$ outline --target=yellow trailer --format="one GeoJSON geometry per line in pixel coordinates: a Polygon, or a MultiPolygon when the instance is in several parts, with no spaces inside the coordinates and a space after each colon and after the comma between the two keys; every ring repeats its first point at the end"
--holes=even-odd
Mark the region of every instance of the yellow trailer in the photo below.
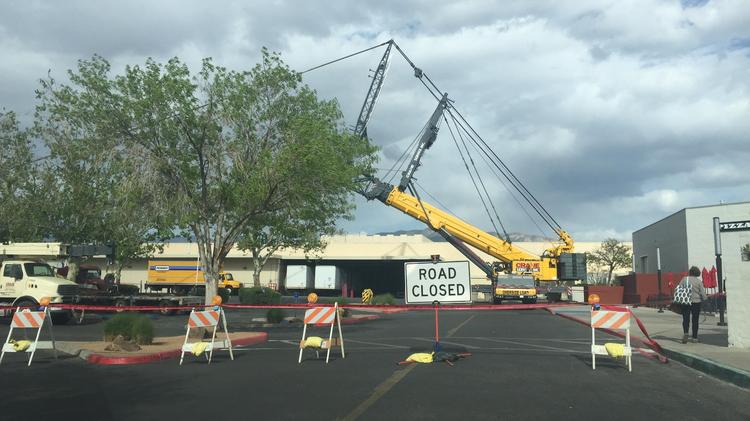
{"type": "MultiPolygon", "coordinates": [[[[159,291],[163,289],[168,289],[175,293],[186,293],[195,288],[204,288],[204,273],[199,263],[195,260],[148,260],[148,279],[145,286],[148,289],[159,291]]],[[[231,294],[237,291],[243,286],[241,282],[236,281],[231,273],[223,271],[219,271],[220,279],[218,287],[227,289],[231,294]]]]}

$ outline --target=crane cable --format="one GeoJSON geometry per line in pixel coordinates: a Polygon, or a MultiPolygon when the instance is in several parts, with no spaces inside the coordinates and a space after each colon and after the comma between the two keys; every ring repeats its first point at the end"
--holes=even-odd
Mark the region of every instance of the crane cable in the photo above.
{"type": "MultiPolygon", "coordinates": [[[[502,159],[491,149],[487,143],[456,108],[450,106],[448,111],[457,124],[469,137],[483,154],[487,156],[492,163],[525,200],[546,224],[558,235],[562,227],[539,201],[517,177],[502,159]],[[460,118],[460,123],[450,111],[451,107],[460,118]]],[[[415,70],[415,75],[435,99],[439,100],[441,96],[434,92],[442,93],[438,86],[421,69],[416,66],[395,41],[391,40],[382,43],[322,64],[298,73],[303,74],[380,47],[391,43],[407,62],[415,70]]],[[[403,158],[404,154],[399,160],[403,158]]]]}
{"type": "MultiPolygon", "coordinates": [[[[480,182],[485,195],[487,198],[498,222],[502,228],[505,239],[506,242],[511,243],[510,238],[501,220],[493,202],[489,194],[477,168],[464,139],[456,124],[456,120],[453,120],[454,125],[456,125],[456,131],[466,151],[467,156],[468,156],[476,174],[480,182]]],[[[499,233],[495,227],[496,231],[495,231],[499,236],[499,233]]]]}
{"type": "Polygon", "coordinates": [[[380,47],[392,42],[395,44],[394,40],[390,40],[379,44],[359,51],[339,58],[319,65],[297,73],[301,75],[309,72],[326,66],[335,63],[355,56],[363,53],[380,47]]]}
{"type": "Polygon", "coordinates": [[[508,234],[497,213],[479,173],[477,170],[472,157],[471,157],[464,141],[461,139],[464,144],[464,148],[478,180],[484,192],[484,194],[480,191],[479,187],[472,171],[469,166],[462,150],[446,117],[443,116],[450,134],[462,160],[465,168],[468,173],[478,195],[494,229],[496,234],[500,232],[495,223],[495,219],[496,218],[502,229],[504,235],[507,242],[510,242],[508,234]],[[489,202],[495,212],[495,217],[494,219],[487,205],[487,200],[489,202]],[[485,195],[487,199],[485,201],[485,195]]]}
{"type": "MultiPolygon", "coordinates": [[[[459,123],[459,125],[475,144],[483,154],[487,156],[492,164],[521,195],[524,199],[537,214],[546,225],[554,232],[558,234],[561,229],[560,225],[551,216],[541,204],[528,190],[489,146],[483,140],[475,138],[472,133],[476,134],[475,131],[470,132],[464,125],[459,123]]],[[[461,115],[456,109],[456,113],[461,115]]]]}
{"type": "MultiPolygon", "coordinates": [[[[455,124],[461,127],[470,139],[482,150],[482,147],[472,134],[476,135],[484,146],[491,151],[491,154],[500,162],[501,166],[495,165],[515,190],[519,193],[546,224],[557,234],[558,234],[562,227],[556,221],[536,198],[515,175],[510,169],[478,134],[454,106],[451,106],[461,118],[461,119],[471,130],[466,129],[462,124],[458,123],[456,118],[451,114],[455,124]]],[[[427,90],[437,101],[442,97],[442,92],[427,74],[417,67],[413,63],[394,41],[394,45],[401,54],[416,72],[420,72],[418,78],[423,85],[427,90]]],[[[502,185],[508,190],[525,213],[540,232],[544,236],[543,230],[539,226],[526,209],[499,176],[498,178],[502,185]]],[[[497,173],[492,172],[497,178],[497,173]]]]}

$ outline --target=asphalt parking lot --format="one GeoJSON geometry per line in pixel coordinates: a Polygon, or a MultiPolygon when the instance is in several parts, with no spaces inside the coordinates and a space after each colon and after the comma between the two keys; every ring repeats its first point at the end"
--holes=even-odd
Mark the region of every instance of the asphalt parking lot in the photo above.
{"type": "MultiPolygon", "coordinates": [[[[411,353],[432,348],[434,327],[433,312],[423,311],[385,315],[379,320],[344,327],[347,355],[343,360],[335,351],[329,364],[315,358],[314,351],[306,351],[303,364],[296,364],[301,329],[283,328],[269,330],[269,342],[236,350],[236,361],[230,361],[226,352],[217,352],[210,366],[202,358],[188,357],[181,368],[176,359],[138,366],[93,366],[77,358],[51,359],[48,352],[40,352],[31,368],[26,367],[22,356],[10,354],[0,367],[3,402],[0,418],[9,419],[32,416],[37,418],[117,420],[184,419],[406,419],[628,419],[750,419],[750,393],[673,362],[666,364],[635,355],[632,374],[621,364],[605,358],[598,359],[596,371],[591,370],[589,348],[590,329],[540,310],[528,311],[442,312],[440,321],[443,349],[473,353],[470,358],[456,362],[453,367],[443,363],[396,365],[411,353]]],[[[95,323],[84,326],[64,326],[56,330],[60,337],[102,329],[95,323]]],[[[180,316],[156,324],[180,330],[180,316]]],[[[313,332],[324,337],[323,328],[313,332]]]]}

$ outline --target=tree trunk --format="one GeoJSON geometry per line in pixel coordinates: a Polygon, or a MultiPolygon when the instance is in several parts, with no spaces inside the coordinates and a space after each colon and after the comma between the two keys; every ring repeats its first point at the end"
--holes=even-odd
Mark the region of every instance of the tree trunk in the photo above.
{"type": "Polygon", "coordinates": [[[256,268],[253,273],[253,283],[254,287],[259,287],[261,286],[260,281],[260,270],[259,272],[256,268]]]}
{"type": "Polygon", "coordinates": [[[205,297],[205,304],[210,304],[218,292],[219,271],[216,256],[208,256],[203,247],[199,243],[199,252],[201,265],[204,275],[205,297]]]}
{"type": "Polygon", "coordinates": [[[614,268],[612,267],[610,267],[608,271],[607,285],[611,285],[612,283],[612,275],[614,268]]]}
{"type": "Polygon", "coordinates": [[[76,282],[76,280],[79,270],[81,259],[79,258],[69,258],[68,263],[68,271],[66,279],[72,282],[76,282]]]}
{"type": "Polygon", "coordinates": [[[260,280],[260,274],[262,270],[262,263],[260,258],[260,254],[258,250],[254,248],[252,251],[254,268],[253,271],[253,283],[254,287],[261,287],[260,280]]]}

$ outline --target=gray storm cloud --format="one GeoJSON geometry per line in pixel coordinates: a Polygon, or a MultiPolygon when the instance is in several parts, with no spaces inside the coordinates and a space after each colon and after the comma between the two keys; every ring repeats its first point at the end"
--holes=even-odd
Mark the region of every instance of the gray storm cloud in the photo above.
{"type": "MultiPolygon", "coordinates": [[[[301,70],[393,38],[454,101],[457,108],[560,222],[580,240],[599,240],[606,235],[628,238],[630,232],[685,206],[750,200],[746,164],[750,158],[750,77],[750,8],[742,1],[683,1],[643,0],[602,4],[597,1],[558,2],[550,1],[379,2],[365,5],[344,1],[312,2],[136,2],[5,2],[0,19],[0,107],[18,112],[27,125],[32,118],[37,80],[50,72],[59,79],[80,60],[98,53],[112,62],[115,69],[153,57],[161,61],[176,55],[195,66],[202,57],[212,56],[217,63],[236,69],[250,68],[256,61],[263,45],[279,52],[292,67],[301,70]]],[[[436,104],[400,57],[395,56],[369,129],[370,138],[382,148],[380,168],[389,168],[419,132],[436,104]]],[[[426,155],[417,175],[420,185],[457,214],[476,225],[491,228],[449,135],[443,126],[439,139],[426,155]]],[[[369,83],[368,70],[375,67],[383,51],[378,50],[306,74],[304,79],[324,97],[337,97],[349,125],[354,123],[369,83]]],[[[375,232],[421,227],[393,209],[358,199],[356,220],[342,223],[345,230],[375,232]]],[[[540,233],[505,188],[489,175],[485,179],[508,230],[540,233]]]]}

